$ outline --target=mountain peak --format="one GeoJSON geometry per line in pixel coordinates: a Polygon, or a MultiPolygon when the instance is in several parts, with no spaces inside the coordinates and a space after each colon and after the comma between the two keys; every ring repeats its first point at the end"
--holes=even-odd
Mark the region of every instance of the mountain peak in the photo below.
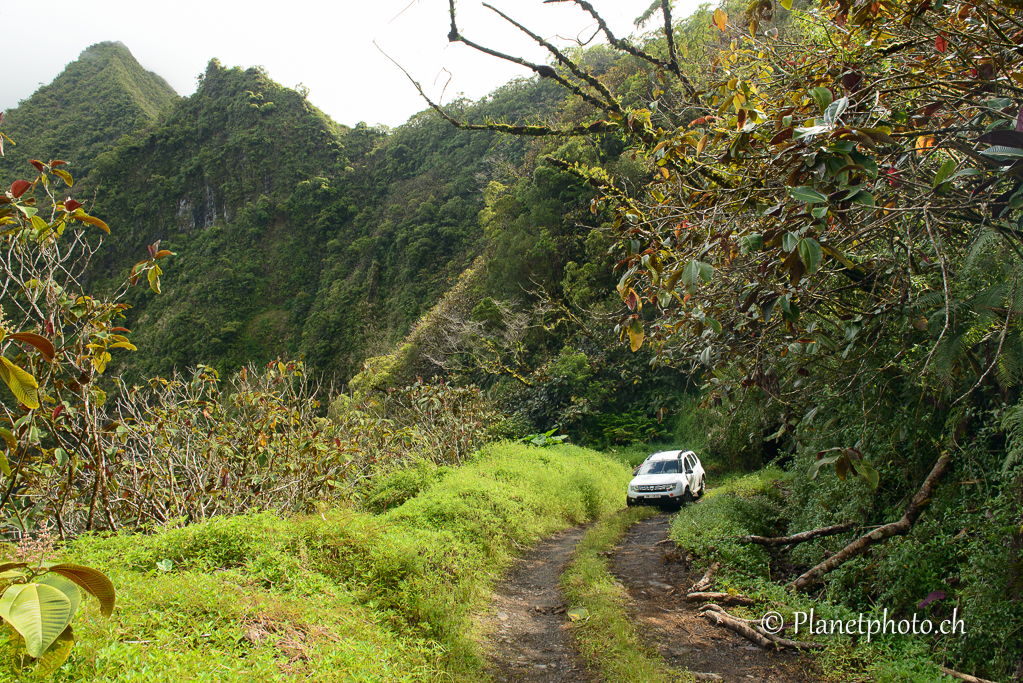
{"type": "Polygon", "coordinates": [[[127,46],[118,41],[106,41],[89,46],[49,84],[42,86],[29,98],[4,114],[4,132],[17,143],[5,149],[6,156],[0,159],[0,186],[29,172],[27,160],[31,158],[41,159],[60,158],[76,163],[72,173],[79,179],[87,173],[92,159],[118,139],[152,123],[163,109],[179,97],[163,78],[146,70],[135,60],[127,46]]]}

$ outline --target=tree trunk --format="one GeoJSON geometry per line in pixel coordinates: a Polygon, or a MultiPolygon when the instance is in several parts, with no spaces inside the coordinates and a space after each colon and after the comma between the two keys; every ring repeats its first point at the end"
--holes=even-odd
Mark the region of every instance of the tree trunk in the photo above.
{"type": "Polygon", "coordinates": [[[934,488],[946,472],[951,461],[951,455],[946,451],[937,461],[920,488],[909,504],[903,516],[897,521],[878,528],[858,538],[834,555],[809,570],[789,585],[792,589],[803,590],[810,586],[823,575],[835,569],[849,559],[863,553],[873,545],[893,536],[907,534],[922,512],[922,505],[931,498],[934,488]]]}

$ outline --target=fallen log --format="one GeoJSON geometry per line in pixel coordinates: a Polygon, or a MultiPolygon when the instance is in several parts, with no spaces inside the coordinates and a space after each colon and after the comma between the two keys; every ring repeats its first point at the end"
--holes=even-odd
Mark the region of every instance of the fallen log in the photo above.
{"type": "Polygon", "coordinates": [[[712,585],[712,576],[720,566],[720,563],[714,562],[707,570],[701,579],[692,586],[686,593],[694,593],[704,591],[712,585]]]}
{"type": "Polygon", "coordinates": [[[804,590],[813,584],[823,575],[835,569],[849,559],[864,553],[873,545],[893,536],[907,534],[922,512],[924,504],[930,500],[934,488],[945,473],[951,461],[951,453],[945,452],[937,461],[908,506],[903,516],[897,521],[877,528],[859,537],[837,553],[812,568],[789,584],[789,588],[804,590]]]}
{"type": "Polygon", "coordinates": [[[775,643],[754,630],[744,623],[733,619],[720,612],[708,610],[702,613],[705,617],[717,626],[721,626],[730,630],[766,649],[770,649],[775,647],[775,643]]]}
{"type": "Polygon", "coordinates": [[[825,645],[820,643],[811,643],[803,641],[796,641],[779,636],[768,632],[760,626],[754,626],[755,630],[776,643],[776,646],[790,649],[801,650],[821,650],[825,649],[825,645]]]}
{"type": "Polygon", "coordinates": [[[727,593],[711,592],[695,592],[689,593],[685,596],[685,601],[690,602],[696,602],[700,601],[715,602],[731,605],[747,606],[754,605],[755,601],[747,597],[739,595],[732,595],[727,593]]]}
{"type": "Polygon", "coordinates": [[[760,620],[750,620],[735,616],[728,613],[719,606],[715,604],[708,604],[701,608],[701,612],[706,611],[712,611],[722,615],[732,620],[751,625],[754,630],[762,636],[774,642],[776,647],[800,650],[821,650],[825,648],[824,644],[816,643],[810,643],[802,641],[796,641],[782,637],[768,631],[761,626],[760,620]]]}
{"type": "Polygon", "coordinates": [[[797,544],[818,538],[839,534],[853,528],[856,524],[850,521],[827,527],[815,529],[784,537],[765,537],[752,535],[738,537],[739,542],[746,543],[753,543],[769,547],[773,547],[797,544]]]}
{"type": "Polygon", "coordinates": [[[964,681],[967,683],[995,683],[992,681],[976,677],[949,669],[943,666],[938,666],[941,672],[956,679],[964,681]]]}

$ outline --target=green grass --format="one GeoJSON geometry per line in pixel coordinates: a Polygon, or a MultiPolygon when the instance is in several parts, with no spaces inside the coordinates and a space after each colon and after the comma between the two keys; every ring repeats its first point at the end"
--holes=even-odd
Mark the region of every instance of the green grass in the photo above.
{"type": "MultiPolygon", "coordinates": [[[[110,620],[100,616],[95,602],[82,609],[73,624],[78,641],[69,660],[52,680],[121,683],[132,681],[387,681],[480,680],[479,648],[471,631],[471,615],[489,596],[489,590],[515,552],[562,528],[606,516],[621,507],[630,470],[606,455],[569,445],[543,449],[515,444],[500,444],[486,449],[463,467],[449,469],[432,481],[413,483],[419,494],[379,515],[354,508],[288,518],[265,514],[214,519],[210,522],[140,534],[82,538],[65,549],[63,558],[100,569],[110,576],[118,590],[118,605],[110,620]]],[[[0,681],[14,680],[5,672],[0,672],[0,681]]]]}
{"type": "Polygon", "coordinates": [[[572,632],[581,653],[600,670],[602,679],[610,683],[657,683],[688,680],[684,675],[673,673],[663,660],[643,644],[626,613],[627,594],[608,569],[608,560],[599,553],[609,550],[631,525],[658,513],[652,508],[634,508],[620,511],[591,527],[576,548],[572,562],[562,576],[562,585],[571,609],[584,608],[588,614],[573,625],[572,632]]]}
{"type": "Polygon", "coordinates": [[[722,562],[723,575],[766,576],[768,569],[766,552],[761,546],[739,543],[734,537],[741,535],[773,535],[781,516],[781,494],[775,483],[786,479],[789,475],[777,469],[766,469],[749,475],[734,476],[708,490],[700,504],[687,506],[674,517],[670,533],[677,544],[685,548],[706,564],[716,561],[722,562]]]}

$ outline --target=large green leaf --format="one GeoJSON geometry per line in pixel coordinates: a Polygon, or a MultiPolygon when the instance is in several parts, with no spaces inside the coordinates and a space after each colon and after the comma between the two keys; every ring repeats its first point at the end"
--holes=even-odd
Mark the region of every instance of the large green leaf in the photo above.
{"type": "Polygon", "coordinates": [[[28,583],[11,585],[0,599],[0,615],[16,630],[24,637],[28,655],[38,659],[61,634],[70,623],[72,616],[71,602],[65,593],[55,587],[40,583],[28,583]]]}
{"type": "Polygon", "coordinates": [[[77,584],[61,575],[54,573],[49,573],[36,577],[35,582],[50,586],[59,590],[67,596],[70,602],[72,615],[74,615],[77,611],[82,599],[82,594],[77,584]]]}
{"type": "Polygon", "coordinates": [[[807,269],[808,274],[814,273],[820,264],[823,254],[821,246],[817,241],[811,238],[800,239],[798,247],[800,257],[807,269]]]}
{"type": "Polygon", "coordinates": [[[19,367],[5,357],[0,356],[0,377],[9,387],[19,402],[31,409],[37,409],[39,405],[38,392],[38,383],[32,375],[19,367]]]}
{"type": "Polygon", "coordinates": [[[807,203],[820,203],[828,201],[824,195],[810,187],[805,186],[789,187],[789,193],[792,198],[807,203]]]}
{"type": "Polygon", "coordinates": [[[37,679],[45,677],[52,673],[64,663],[70,654],[74,641],[73,628],[69,625],[61,633],[49,648],[38,658],[34,658],[28,655],[26,642],[22,636],[15,632],[11,642],[12,665],[15,672],[20,676],[30,670],[33,677],[37,679]]]}
{"type": "Polygon", "coordinates": [[[110,616],[114,608],[116,599],[115,588],[109,578],[101,572],[93,568],[72,564],[63,563],[48,567],[50,571],[69,579],[99,600],[101,604],[101,611],[106,616],[110,616]]]}

